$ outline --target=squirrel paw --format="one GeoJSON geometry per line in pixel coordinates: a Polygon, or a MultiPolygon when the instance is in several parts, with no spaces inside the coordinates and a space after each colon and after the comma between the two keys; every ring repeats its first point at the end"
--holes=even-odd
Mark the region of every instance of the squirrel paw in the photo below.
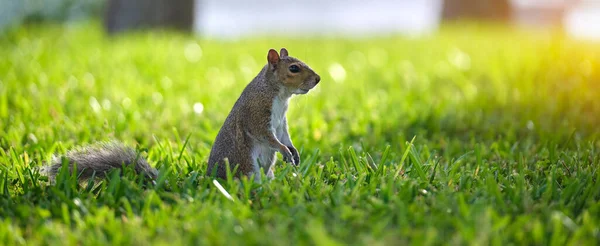
{"type": "Polygon", "coordinates": [[[293,164],[297,166],[299,165],[300,161],[300,157],[298,152],[296,148],[292,146],[286,146],[291,153],[292,154],[293,164]]]}
{"type": "Polygon", "coordinates": [[[282,154],[284,162],[292,163],[293,165],[297,165],[297,163],[295,161],[296,158],[295,157],[293,154],[292,150],[287,146],[286,147],[282,152],[282,154]]]}

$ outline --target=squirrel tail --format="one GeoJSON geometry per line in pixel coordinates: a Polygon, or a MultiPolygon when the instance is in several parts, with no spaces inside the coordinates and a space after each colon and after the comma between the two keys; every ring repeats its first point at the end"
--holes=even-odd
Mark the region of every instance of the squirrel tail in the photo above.
{"type": "Polygon", "coordinates": [[[50,165],[43,167],[41,171],[48,176],[50,180],[55,181],[56,176],[63,165],[63,160],[68,161],[69,172],[72,172],[73,167],[73,163],[76,163],[78,180],[86,180],[93,177],[104,178],[108,172],[114,169],[120,169],[126,166],[133,166],[136,173],[145,175],[153,180],[157,178],[158,174],[157,170],[151,167],[145,159],[141,156],[132,148],[117,142],[100,142],[87,146],[78,148],[68,151],[66,155],[53,157],[50,165]]]}

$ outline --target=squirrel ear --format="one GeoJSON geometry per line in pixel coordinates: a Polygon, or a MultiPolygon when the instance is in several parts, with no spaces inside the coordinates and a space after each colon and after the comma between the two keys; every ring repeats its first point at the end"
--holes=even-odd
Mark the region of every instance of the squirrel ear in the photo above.
{"type": "Polygon", "coordinates": [[[288,56],[288,52],[287,49],[283,48],[280,50],[280,53],[281,57],[286,57],[288,56]]]}
{"type": "Polygon", "coordinates": [[[274,65],[278,63],[280,58],[278,53],[274,49],[270,49],[268,53],[267,59],[269,63],[270,64],[274,65]]]}

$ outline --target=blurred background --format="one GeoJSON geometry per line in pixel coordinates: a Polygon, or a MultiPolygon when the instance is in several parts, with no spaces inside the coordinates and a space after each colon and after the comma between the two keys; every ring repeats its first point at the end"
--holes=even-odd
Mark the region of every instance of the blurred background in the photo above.
{"type": "Polygon", "coordinates": [[[292,135],[309,136],[298,140],[298,144],[333,154],[340,143],[382,149],[384,144],[401,144],[416,135],[446,143],[447,138],[493,140],[503,135],[512,141],[525,136],[559,138],[600,136],[600,55],[600,0],[389,0],[367,1],[354,0],[256,1],[219,0],[0,0],[0,58],[0,94],[0,127],[5,126],[6,136],[4,146],[15,146],[17,140],[52,143],[56,141],[96,140],[105,137],[107,131],[121,138],[146,143],[154,141],[148,129],[159,138],[169,138],[173,128],[195,139],[201,157],[207,156],[210,145],[240,91],[264,65],[265,50],[285,47],[320,73],[324,82],[309,95],[297,100],[287,116],[297,119],[292,135]]]}
{"type": "Polygon", "coordinates": [[[350,35],[354,36],[395,33],[414,35],[425,34],[436,30],[441,22],[466,19],[499,22],[542,30],[558,30],[572,37],[593,40],[600,40],[600,0],[422,0],[418,1],[404,0],[385,0],[371,1],[349,0],[328,0],[285,1],[265,0],[248,1],[228,0],[223,1],[213,0],[5,0],[0,0],[0,30],[33,22],[50,22],[69,23],[94,18],[102,18],[106,32],[117,33],[128,30],[163,27],[172,28],[195,33],[202,36],[228,39],[244,36],[260,35],[266,33],[285,35],[350,35]]]}

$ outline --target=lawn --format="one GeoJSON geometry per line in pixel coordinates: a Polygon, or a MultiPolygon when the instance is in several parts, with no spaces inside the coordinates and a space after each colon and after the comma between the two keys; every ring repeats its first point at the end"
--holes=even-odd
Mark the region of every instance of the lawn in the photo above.
{"type": "Polygon", "coordinates": [[[225,245],[344,245],[348,244],[485,245],[596,245],[600,243],[600,46],[552,34],[487,26],[445,26],[439,33],[421,37],[396,36],[354,39],[333,37],[309,38],[263,37],[226,41],[166,32],[134,33],[116,37],[105,36],[98,23],[82,23],[65,26],[33,25],[10,30],[0,37],[0,244],[121,245],[183,245],[196,244],[225,245]],[[292,98],[288,117],[291,137],[301,154],[302,164],[296,168],[278,161],[274,180],[257,184],[235,180],[220,180],[226,194],[204,175],[210,148],[220,127],[243,88],[266,63],[267,49],[284,47],[311,66],[323,79],[311,93],[292,98]],[[80,184],[64,172],[52,186],[36,170],[55,153],[63,153],[73,147],[114,138],[140,150],[161,173],[156,185],[145,185],[132,172],[114,173],[104,181],[80,184]]]}

